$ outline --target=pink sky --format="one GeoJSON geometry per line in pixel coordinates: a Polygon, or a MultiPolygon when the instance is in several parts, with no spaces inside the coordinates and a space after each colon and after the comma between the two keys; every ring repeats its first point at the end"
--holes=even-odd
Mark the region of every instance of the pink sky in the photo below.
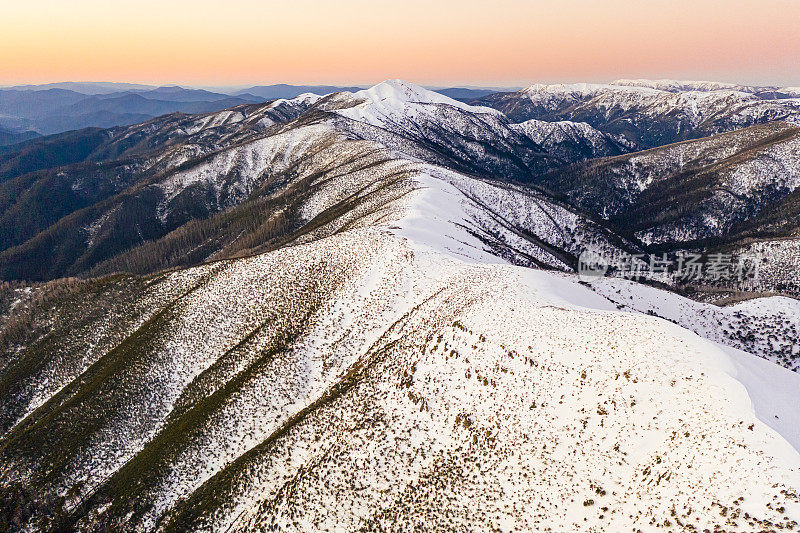
{"type": "Polygon", "coordinates": [[[117,81],[196,84],[305,83],[370,83],[394,76],[425,84],[524,85],[536,82],[573,81],[605,81],[623,77],[698,79],[800,86],[800,0],[646,0],[476,1],[294,0],[290,1],[126,0],[26,0],[5,3],[0,20],[0,84],[70,81],[117,81]]]}

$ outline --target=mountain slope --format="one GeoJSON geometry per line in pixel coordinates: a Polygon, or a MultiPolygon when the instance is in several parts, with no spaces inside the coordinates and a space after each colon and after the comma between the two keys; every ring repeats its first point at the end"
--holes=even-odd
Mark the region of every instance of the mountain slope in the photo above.
{"type": "MultiPolygon", "coordinates": [[[[463,187],[458,191],[476,205],[473,217],[481,226],[475,230],[496,255],[517,264],[574,271],[582,248],[596,241],[600,249],[625,253],[695,250],[708,253],[760,253],[764,275],[758,283],[715,284],[729,290],[798,294],[798,278],[791,266],[797,236],[796,127],[781,121],[628,155],[600,158],[564,167],[567,162],[636,149],[623,138],[578,123],[534,121],[515,125],[495,109],[472,106],[400,80],[389,80],[370,89],[321,97],[312,94],[198,116],[169,115],[133,127],[71,134],[34,141],[1,158],[6,181],[0,185],[0,222],[9,229],[0,239],[0,278],[42,280],[63,276],[105,274],[117,271],[143,273],[281,247],[307,235],[328,234],[330,223],[358,204],[377,209],[385,199],[375,192],[410,177],[432,173],[439,180],[445,168],[492,193],[476,198],[463,187]],[[327,182],[345,175],[358,176],[337,200],[309,216],[305,204],[319,195],[327,182]],[[519,216],[517,206],[534,206],[529,215],[519,216]],[[54,158],[41,157],[42,150],[54,152],[54,158]]],[[[647,94],[657,89],[632,87],[647,94]]],[[[657,281],[681,285],[670,278],[657,281]]]]}
{"type": "Polygon", "coordinates": [[[281,98],[290,99],[305,93],[310,93],[322,96],[336,92],[346,91],[351,92],[361,90],[361,87],[347,86],[331,86],[327,85],[313,86],[304,86],[281,84],[274,84],[276,85],[255,86],[239,90],[234,93],[236,95],[254,95],[269,100],[281,98]]]}
{"type": "MultiPolygon", "coordinates": [[[[173,172],[189,160],[201,160],[210,153],[264,135],[265,131],[298,116],[308,105],[304,101],[284,102],[241,107],[206,116],[165,116],[136,127],[111,130],[91,130],[45,139],[5,156],[4,170],[9,178],[0,185],[0,220],[10,230],[2,235],[2,249],[21,245],[38,236],[39,240],[14,253],[23,258],[12,277],[31,279],[42,275],[30,270],[28,260],[32,253],[44,258],[52,254],[53,239],[68,257],[63,260],[71,262],[82,253],[88,239],[87,230],[79,225],[88,226],[105,212],[112,211],[121,227],[118,234],[107,236],[114,246],[126,247],[158,232],[162,235],[166,232],[153,209],[144,209],[148,202],[154,207],[153,189],[141,191],[146,181],[158,179],[159,174],[173,172]],[[42,159],[42,146],[53,151],[53,160],[42,159]],[[81,162],[66,166],[59,166],[67,156],[81,162]],[[42,170],[23,174],[31,165],[44,166],[42,170]],[[130,187],[135,188],[112,201],[130,187]],[[122,236],[125,231],[132,232],[130,237],[122,236]]],[[[42,265],[46,270],[59,260],[60,252],[56,252],[49,265],[42,265]]]]}
{"type": "Polygon", "coordinates": [[[751,86],[729,83],[702,81],[688,81],[668,80],[623,79],[614,81],[612,85],[618,86],[649,87],[655,89],[672,92],[701,91],[699,92],[732,91],[754,94],[763,99],[773,99],[796,98],[800,97],[800,89],[789,87],[767,86],[751,86]]]}
{"type": "Polygon", "coordinates": [[[15,131],[0,127],[0,147],[16,144],[38,137],[40,135],[32,131],[15,131]]]}
{"type": "Polygon", "coordinates": [[[800,370],[800,345],[797,340],[800,329],[800,301],[790,298],[773,296],[750,299],[724,306],[694,301],[666,291],[627,280],[608,278],[592,280],[591,288],[596,292],[616,305],[618,309],[658,316],[692,331],[705,338],[725,346],[745,351],[796,372],[800,370]]]}
{"type": "Polygon", "coordinates": [[[429,173],[423,165],[450,170],[494,190],[474,212],[484,226],[477,231],[493,253],[517,264],[574,270],[581,247],[599,238],[600,248],[627,252],[692,250],[742,253],[761,243],[772,243],[764,257],[764,283],[731,286],[727,289],[797,294],[797,277],[781,257],[791,262],[798,215],[794,182],[796,127],[781,121],[629,155],[601,158],[565,167],[572,160],[635,149],[624,138],[568,122],[513,124],[497,110],[472,106],[399,80],[390,80],[365,91],[318,96],[311,94],[199,116],[167,116],[133,127],[85,134],[44,139],[4,156],[7,181],[0,186],[0,220],[9,230],[0,241],[0,275],[5,279],[45,280],[67,275],[105,274],[116,271],[142,273],[283,246],[314,228],[319,229],[357,203],[369,202],[381,185],[396,183],[398,177],[429,173]],[[343,175],[373,172],[372,180],[355,179],[347,194],[309,218],[303,205],[319,193],[316,188],[343,175]],[[65,147],[75,137],[77,164],[63,166],[35,155],[32,169],[25,153],[36,154],[43,146],[65,147]],[[527,205],[531,198],[545,209],[533,208],[527,224],[514,213],[514,204],[527,205]]]}
{"type": "Polygon", "coordinates": [[[388,80],[369,89],[350,94],[340,93],[321,100],[317,108],[333,113],[346,119],[334,122],[335,126],[360,138],[380,142],[389,148],[431,163],[448,165],[458,170],[501,180],[528,182],[535,176],[560,164],[556,157],[546,152],[526,136],[513,129],[506,117],[490,108],[472,106],[427,89],[398,80],[388,80]]]}
{"type": "Polygon", "coordinates": [[[85,160],[95,149],[108,139],[110,135],[97,129],[87,129],[40,138],[31,139],[6,149],[4,153],[0,152],[0,181],[16,177],[36,171],[65,165],[85,160]]]}
{"type": "Polygon", "coordinates": [[[797,171],[800,160],[800,127],[777,122],[698,140],[671,145],[614,158],[602,159],[555,171],[539,180],[544,187],[565,194],[576,204],[629,229],[646,243],[665,243],[698,240],[711,237],[721,237],[736,231],[737,225],[756,216],[767,206],[791,195],[800,182],[797,171]]]}
{"type": "Polygon", "coordinates": [[[544,148],[549,153],[557,156],[566,162],[575,162],[593,158],[614,156],[636,151],[636,145],[621,136],[615,136],[603,133],[586,124],[567,121],[548,122],[533,119],[511,126],[516,130],[522,132],[544,148]]]}
{"type": "Polygon", "coordinates": [[[546,190],[583,210],[598,216],[616,232],[656,254],[686,251],[737,258],[755,258],[757,276],[746,283],[717,283],[718,287],[754,292],[781,293],[793,296],[800,295],[800,277],[795,266],[800,258],[797,253],[800,234],[800,194],[797,190],[800,164],[800,128],[790,124],[777,122],[751,127],[728,133],[611,158],[598,159],[558,169],[540,178],[538,184],[546,190]]]}

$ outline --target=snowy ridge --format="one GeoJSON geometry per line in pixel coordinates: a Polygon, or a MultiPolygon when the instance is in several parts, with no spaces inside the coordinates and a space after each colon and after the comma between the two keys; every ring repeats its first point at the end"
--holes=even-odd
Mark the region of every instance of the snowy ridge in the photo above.
{"type": "Polygon", "coordinates": [[[159,216],[163,219],[167,214],[170,202],[177,196],[191,186],[200,186],[211,189],[220,203],[227,202],[231,203],[248,195],[264,177],[264,173],[268,168],[275,172],[279,172],[289,166],[293,160],[301,157],[311,150],[312,146],[333,133],[333,129],[325,125],[294,129],[238,146],[231,150],[221,151],[207,161],[190,169],[172,174],[158,184],[163,196],[159,209],[159,216]],[[221,174],[229,177],[227,181],[220,181],[221,174]]]}
{"type": "Polygon", "coordinates": [[[800,235],[795,235],[783,239],[765,240],[760,242],[744,243],[741,247],[741,253],[764,258],[759,273],[759,277],[767,288],[774,289],[786,287],[800,288],[800,273],[797,268],[797,262],[800,255],[800,235]]]}
{"type": "Polygon", "coordinates": [[[478,112],[495,114],[498,112],[491,108],[470,105],[446,96],[442,94],[399,79],[391,79],[380,83],[370,88],[352,93],[355,98],[367,100],[372,105],[378,106],[380,105],[391,106],[399,103],[440,104],[456,107],[472,112],[478,112]]]}
{"type": "Polygon", "coordinates": [[[283,105],[290,104],[292,105],[301,104],[309,106],[320,100],[323,96],[313,93],[304,93],[290,99],[279,98],[273,101],[268,105],[271,109],[283,105]]]}
{"type": "MultiPolygon", "coordinates": [[[[800,510],[791,490],[800,482],[800,454],[756,416],[763,408],[744,392],[753,381],[751,355],[730,355],[693,334],[657,318],[616,312],[611,303],[569,277],[505,265],[461,260],[453,250],[374,228],[363,228],[297,247],[223,264],[170,314],[166,336],[119,378],[127,396],[110,413],[106,425],[72,461],[67,486],[80,479],[106,522],[150,530],[157,522],[203,529],[244,531],[275,525],[291,530],[372,527],[383,524],[455,523],[475,531],[498,523],[523,529],[649,528],[675,518],[698,527],[748,530],[757,523],[788,525],[800,510]],[[169,448],[161,444],[181,420],[196,420],[169,448]],[[307,322],[289,345],[274,352],[286,327],[307,322]],[[227,399],[191,416],[192,408],[214,397],[227,399]],[[164,449],[148,464],[149,448],[164,449]],[[134,479],[118,487],[116,477],[134,479]],[[291,495],[282,491],[287,482],[294,486],[291,495]],[[720,518],[722,507],[735,518],[720,518]]],[[[800,384],[800,376],[773,366],[759,377],[786,383],[786,392],[800,384]]],[[[769,413],[793,421],[792,399],[771,395],[769,413]]],[[[38,478],[38,465],[26,463],[11,446],[14,468],[38,478]]],[[[405,196],[415,213],[424,213],[419,197],[405,196]]],[[[87,528],[97,519],[87,515],[80,524],[87,528]]],[[[190,278],[206,274],[190,268],[190,278]]]]}
{"type": "Polygon", "coordinates": [[[607,219],[631,226],[637,238],[646,244],[690,242],[697,239],[725,237],[739,225],[750,224],[773,227],[782,221],[758,222],[764,217],[769,217],[769,206],[786,202],[789,206],[799,184],[797,168],[800,161],[800,131],[797,126],[776,121],[706,138],[682,142],[611,158],[594,160],[583,166],[575,166],[556,171],[542,180],[548,190],[564,192],[578,205],[607,219]],[[676,202],[680,202],[680,209],[676,209],[676,202]]]}
{"type": "Polygon", "coordinates": [[[656,89],[644,87],[631,87],[606,84],[578,83],[574,84],[557,84],[553,85],[539,84],[532,85],[519,92],[526,96],[533,102],[549,110],[554,110],[561,106],[578,102],[588,98],[606,95],[610,98],[621,101],[627,101],[629,106],[661,96],[663,92],[656,89]]]}
{"type": "Polygon", "coordinates": [[[615,243],[583,216],[543,197],[513,186],[500,186],[487,181],[473,179],[447,169],[424,164],[413,178],[416,185],[415,191],[407,196],[414,200],[404,208],[405,216],[391,223],[392,228],[420,245],[455,256],[467,262],[494,263],[507,263],[569,271],[576,257],[586,248],[601,250],[610,258],[620,255],[619,241],[615,243]]]}
{"type": "MultiPolygon", "coordinates": [[[[726,110],[732,105],[740,105],[747,102],[760,102],[754,95],[732,91],[720,91],[710,92],[694,91],[675,93],[639,87],[611,87],[611,90],[597,91],[591,93],[591,103],[581,105],[590,106],[596,109],[607,118],[611,117],[613,112],[627,112],[647,108],[645,112],[651,116],[662,116],[679,111],[688,125],[695,127],[712,115],[726,110]]],[[[549,93],[532,92],[531,97],[533,101],[550,97],[549,93]]],[[[577,103],[579,98],[572,98],[577,103]]]]}
{"type": "Polygon", "coordinates": [[[658,80],[636,79],[621,79],[612,82],[611,85],[616,86],[639,87],[645,87],[664,91],[675,92],[698,91],[706,92],[723,90],[750,93],[759,92],[767,88],[762,87],[744,86],[731,83],[700,81],[687,81],[663,79],[658,80]]]}
{"type": "Polygon", "coordinates": [[[592,289],[602,295],[621,309],[658,316],[680,325],[712,341],[757,355],[762,358],[794,371],[800,370],[800,347],[795,340],[800,329],[800,301],[780,296],[758,298],[723,307],[691,300],[669,292],[622,279],[603,278],[591,283],[592,289]]]}

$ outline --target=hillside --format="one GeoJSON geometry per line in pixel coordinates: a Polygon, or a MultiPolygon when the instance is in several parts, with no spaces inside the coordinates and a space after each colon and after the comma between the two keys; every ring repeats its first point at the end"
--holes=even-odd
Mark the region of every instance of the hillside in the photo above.
{"type": "Polygon", "coordinates": [[[4,146],[17,144],[30,139],[37,137],[37,133],[30,131],[23,131],[19,132],[0,127],[0,148],[4,146]]]}
{"type": "Polygon", "coordinates": [[[736,224],[759,214],[764,206],[792,194],[800,182],[798,171],[800,160],[800,127],[777,122],[698,140],[670,145],[619,157],[600,159],[557,170],[541,178],[539,182],[543,187],[565,194],[574,203],[628,228],[646,243],[699,240],[708,237],[718,237],[730,232],[736,224]]]}
{"type": "Polygon", "coordinates": [[[797,128],[789,123],[772,122],[706,138],[630,153],[637,148],[623,137],[609,134],[583,123],[530,121],[516,125],[495,109],[473,106],[398,80],[389,80],[370,89],[320,96],[309,94],[202,115],[168,115],[131,127],[76,132],[30,141],[1,156],[0,221],[9,229],[0,240],[0,274],[1,278],[43,281],[63,276],[99,275],[120,271],[140,274],[281,247],[324,226],[359,204],[382,206],[382,188],[401,182],[429,165],[471,178],[491,195],[469,199],[479,203],[473,218],[481,221],[480,235],[495,254],[517,264],[574,271],[578,255],[598,239],[625,253],[694,250],[743,254],[761,250],[763,282],[727,285],[727,289],[800,295],[797,275],[791,267],[797,224],[795,181],[797,128]],[[315,201],[330,181],[336,182],[347,175],[353,185],[312,217],[306,203],[315,201]],[[544,207],[522,216],[514,211],[533,202],[544,207]]]}

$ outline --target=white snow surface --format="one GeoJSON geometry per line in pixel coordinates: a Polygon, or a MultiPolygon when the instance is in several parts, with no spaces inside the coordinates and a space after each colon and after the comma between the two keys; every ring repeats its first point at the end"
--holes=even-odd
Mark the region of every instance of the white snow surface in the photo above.
{"type": "MultiPolygon", "coordinates": [[[[618,312],[609,301],[577,283],[574,277],[481,261],[474,255],[467,262],[456,244],[460,236],[437,237],[438,224],[465,218],[463,213],[447,212],[429,226],[422,215],[455,191],[446,186],[437,188],[431,176],[423,193],[413,198],[413,213],[397,223],[407,237],[351,232],[309,246],[362,251],[360,241],[369,235],[371,267],[353,281],[355,301],[343,290],[341,328],[379,328],[363,340],[378,338],[381,322],[410,313],[409,325],[382,333],[385,342],[430,338],[421,352],[398,351],[389,368],[381,365],[363,394],[375,397],[387,419],[387,434],[355,435],[337,446],[337,459],[325,459],[326,437],[318,445],[309,439],[320,430],[310,427],[298,443],[259,467],[254,481],[233,497],[233,507],[215,527],[244,530],[267,519],[293,530],[289,519],[259,516],[257,502],[270,497],[297,467],[323,461],[320,474],[333,483],[357,483],[358,493],[347,492],[341,500],[311,480],[293,486],[307,527],[355,529],[371,507],[402,498],[403,487],[425,487],[425,477],[439,457],[459,458],[469,437],[485,449],[478,479],[462,487],[458,506],[487,509],[489,524],[507,523],[511,529],[600,530],[654,529],[649,513],[662,517],[675,505],[681,518],[701,528],[712,528],[718,514],[712,502],[740,501],[740,511],[759,517],[781,487],[797,487],[800,482],[800,455],[789,443],[799,445],[796,434],[798,375],[744,353],[724,349],[680,327],[658,318],[618,312]],[[413,377],[407,391],[394,387],[391,372],[405,366],[413,377]],[[357,319],[363,296],[372,302],[369,318],[357,319]],[[785,424],[766,423],[766,417],[777,415],[785,424]],[[430,329],[442,312],[446,317],[438,328],[430,329]],[[606,514],[587,501],[609,508],[606,514]]],[[[373,409],[370,401],[336,413],[344,419],[373,409]]],[[[788,517],[798,517],[800,506],[781,503],[788,517]]],[[[330,352],[311,339],[307,354],[330,352]]],[[[232,412],[225,438],[241,426],[232,412]]],[[[361,340],[342,362],[353,361],[361,340]]],[[[323,323],[318,338],[331,336],[323,323]]],[[[468,527],[481,528],[477,518],[468,527]]]]}
{"type": "Polygon", "coordinates": [[[288,99],[282,98],[277,99],[271,102],[268,107],[271,108],[277,107],[282,104],[299,104],[312,105],[322,98],[323,96],[313,93],[303,93],[293,98],[288,99]]]}
{"type": "Polygon", "coordinates": [[[500,113],[492,108],[480,106],[472,106],[421,86],[398,79],[391,79],[382,82],[372,87],[353,93],[356,98],[365,99],[372,105],[390,107],[398,103],[442,104],[460,108],[472,112],[480,112],[494,114],[500,113]]]}
{"type": "MultiPolygon", "coordinates": [[[[473,530],[649,531],[677,519],[698,529],[750,531],[757,525],[748,517],[785,528],[800,516],[800,443],[799,374],[747,353],[720,344],[714,335],[727,314],[655,289],[603,278],[588,288],[576,276],[508,265],[474,235],[491,224],[479,203],[489,203],[522,225],[554,234],[579,223],[574,214],[434,165],[418,165],[410,193],[391,196],[379,215],[328,237],[262,254],[169,273],[168,281],[177,288],[206,277],[173,311],[165,334],[123,381],[122,416],[113,416],[71,459],[65,485],[91,492],[155,441],[168,419],[214,393],[225,399],[199,414],[189,434],[182,434],[144,487],[132,486],[142,510],[128,528],[149,531],[219,475],[229,473],[209,512],[186,523],[194,530],[249,531],[274,527],[286,530],[356,530],[368,526],[378,508],[397,529],[430,528],[473,530]],[[264,357],[286,328],[301,322],[307,326],[285,348],[264,357]],[[663,318],[646,315],[649,302],[663,318]]],[[[310,217],[370,177],[353,174],[313,202],[310,217]]],[[[752,318],[767,314],[778,306],[764,299],[731,307],[752,318]]],[[[787,314],[797,312],[796,301],[778,301],[787,314]]],[[[42,384],[42,392],[64,384],[42,384]]]]}

